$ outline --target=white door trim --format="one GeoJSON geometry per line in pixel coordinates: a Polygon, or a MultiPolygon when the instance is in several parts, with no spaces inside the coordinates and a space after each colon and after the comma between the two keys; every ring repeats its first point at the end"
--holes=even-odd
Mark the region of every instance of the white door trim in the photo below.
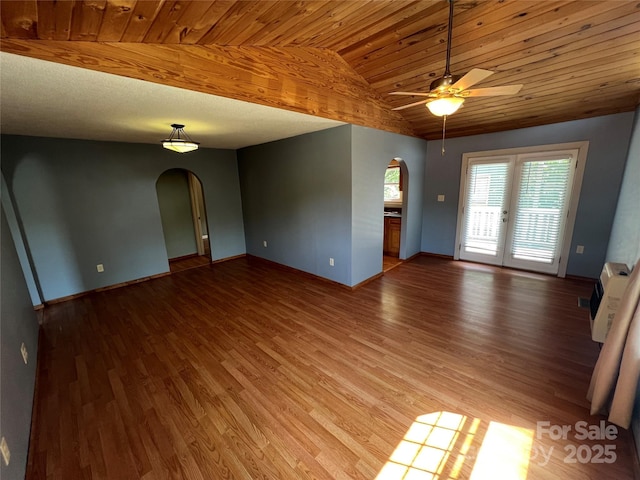
{"type": "Polygon", "coordinates": [[[200,180],[191,172],[187,170],[192,216],[198,255],[204,255],[204,242],[202,236],[201,218],[202,214],[199,207],[197,197],[200,193],[200,180]]]}

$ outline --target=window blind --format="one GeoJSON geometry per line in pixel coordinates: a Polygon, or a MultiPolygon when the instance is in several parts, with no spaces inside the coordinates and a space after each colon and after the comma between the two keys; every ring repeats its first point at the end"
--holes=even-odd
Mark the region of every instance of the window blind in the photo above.
{"type": "Polygon", "coordinates": [[[509,163],[478,163],[469,165],[469,174],[465,205],[468,210],[466,214],[467,221],[463,239],[463,244],[465,251],[496,256],[498,252],[502,213],[509,167],[509,163]]]}
{"type": "Polygon", "coordinates": [[[555,259],[558,249],[566,208],[566,204],[569,192],[572,163],[571,157],[562,159],[526,161],[522,163],[519,184],[511,253],[512,258],[551,264],[555,259]]]}

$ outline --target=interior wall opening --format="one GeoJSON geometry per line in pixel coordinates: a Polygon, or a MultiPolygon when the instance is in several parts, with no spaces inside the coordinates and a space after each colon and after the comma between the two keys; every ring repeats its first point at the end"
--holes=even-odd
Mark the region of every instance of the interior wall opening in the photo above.
{"type": "Polygon", "coordinates": [[[406,206],[408,179],[408,174],[406,165],[401,158],[396,157],[390,161],[385,170],[383,194],[384,196],[384,209],[383,264],[383,272],[388,271],[400,264],[405,257],[403,250],[404,244],[404,239],[402,233],[406,215],[406,206]]]}
{"type": "Polygon", "coordinates": [[[156,187],[168,261],[171,273],[211,263],[211,251],[207,218],[202,183],[194,173],[188,170],[176,168],[165,171],[159,177],[156,183],[156,187]]]}

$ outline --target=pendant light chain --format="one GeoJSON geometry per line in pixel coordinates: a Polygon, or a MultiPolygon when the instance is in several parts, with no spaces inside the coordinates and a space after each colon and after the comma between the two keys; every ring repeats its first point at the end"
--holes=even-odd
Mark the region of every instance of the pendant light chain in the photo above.
{"type": "Polygon", "coordinates": [[[442,140],[442,142],[441,156],[444,156],[445,154],[445,139],[446,123],[447,115],[444,115],[443,118],[442,140]]]}

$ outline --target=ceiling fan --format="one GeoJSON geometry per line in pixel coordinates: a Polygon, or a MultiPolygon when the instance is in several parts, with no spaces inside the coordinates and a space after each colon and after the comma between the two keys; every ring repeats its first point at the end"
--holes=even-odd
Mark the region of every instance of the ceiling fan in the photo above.
{"type": "Polygon", "coordinates": [[[517,94],[523,86],[523,84],[474,89],[468,88],[483,80],[494,73],[492,71],[475,68],[463,76],[450,74],[451,43],[453,23],[453,11],[454,7],[453,0],[449,0],[449,12],[445,75],[431,83],[429,92],[391,92],[390,95],[403,95],[423,97],[428,98],[409,104],[394,108],[392,110],[401,110],[415,106],[425,104],[432,114],[445,117],[455,112],[464,102],[467,97],[474,97],[508,95],[517,94]]]}

